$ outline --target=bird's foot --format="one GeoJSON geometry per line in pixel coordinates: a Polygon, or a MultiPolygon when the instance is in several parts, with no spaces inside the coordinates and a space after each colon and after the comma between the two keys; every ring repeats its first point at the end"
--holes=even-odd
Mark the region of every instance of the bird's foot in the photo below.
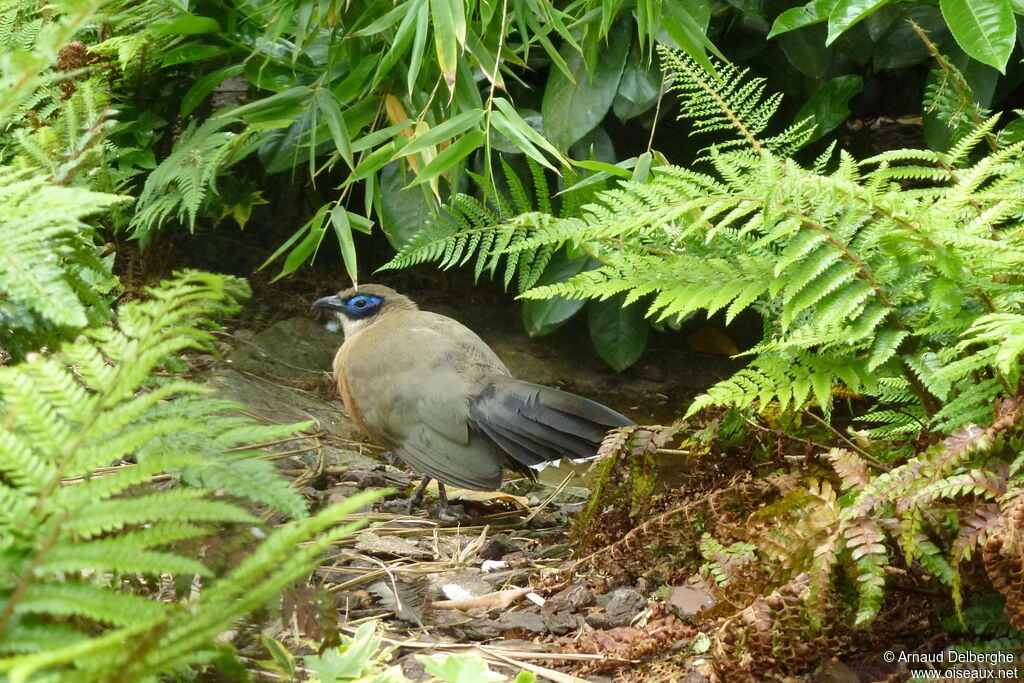
{"type": "Polygon", "coordinates": [[[380,458],[390,465],[395,466],[401,466],[401,461],[391,450],[385,451],[380,454],[380,458]]]}
{"type": "Polygon", "coordinates": [[[453,523],[466,522],[469,518],[462,505],[452,505],[445,501],[440,501],[430,508],[429,514],[441,522],[453,523]]]}

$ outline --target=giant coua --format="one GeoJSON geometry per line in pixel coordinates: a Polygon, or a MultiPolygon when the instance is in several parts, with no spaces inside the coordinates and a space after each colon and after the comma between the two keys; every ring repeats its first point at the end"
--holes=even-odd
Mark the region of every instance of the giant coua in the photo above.
{"type": "MultiPolygon", "coordinates": [[[[494,490],[500,486],[504,466],[533,478],[535,466],[563,458],[591,458],[610,428],[634,424],[628,418],[596,402],[560,390],[515,379],[489,346],[469,328],[446,316],[420,310],[413,301],[385,286],[365,285],[317,300],[313,305],[333,312],[342,324],[345,338],[332,367],[343,401],[354,422],[371,440],[389,449],[407,465],[425,477],[409,505],[416,506],[429,479],[474,490],[494,490]]],[[[446,504],[443,485],[439,489],[442,503],[446,504]]]]}

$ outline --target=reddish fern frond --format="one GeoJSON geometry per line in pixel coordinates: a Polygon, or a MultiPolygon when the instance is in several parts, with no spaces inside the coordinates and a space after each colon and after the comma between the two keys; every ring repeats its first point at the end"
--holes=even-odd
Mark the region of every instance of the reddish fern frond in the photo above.
{"type": "Polygon", "coordinates": [[[1024,537],[1024,493],[1019,492],[1004,504],[1002,513],[983,546],[982,555],[987,575],[995,588],[1006,597],[1005,611],[1013,627],[1019,629],[1024,628],[1024,537]]]}
{"type": "Polygon", "coordinates": [[[859,455],[849,450],[838,448],[832,448],[827,456],[831,463],[833,468],[841,479],[844,488],[865,487],[870,480],[870,472],[867,465],[859,455]]]}
{"type": "Polygon", "coordinates": [[[971,559],[975,547],[980,544],[984,544],[990,534],[1001,522],[1001,510],[999,505],[995,503],[987,503],[974,507],[960,523],[960,531],[952,546],[952,559],[957,563],[971,559]]]}
{"type": "Polygon", "coordinates": [[[631,434],[636,428],[635,426],[629,426],[610,430],[604,438],[597,452],[598,458],[603,458],[618,454],[623,451],[626,444],[631,434]]]}

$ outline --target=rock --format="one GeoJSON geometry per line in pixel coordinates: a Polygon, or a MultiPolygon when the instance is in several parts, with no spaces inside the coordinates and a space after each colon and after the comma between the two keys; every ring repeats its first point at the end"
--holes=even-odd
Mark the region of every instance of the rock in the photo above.
{"type": "Polygon", "coordinates": [[[334,356],[343,339],[340,335],[327,331],[324,326],[308,318],[297,317],[277,322],[236,346],[227,359],[235,367],[264,377],[297,380],[312,380],[330,371],[334,356]]]}
{"type": "Polygon", "coordinates": [[[627,588],[619,588],[608,594],[605,604],[605,613],[608,623],[613,627],[629,625],[633,618],[647,607],[647,599],[635,590],[627,588]]]}
{"type": "Polygon", "coordinates": [[[458,630],[463,634],[466,639],[476,641],[491,640],[499,637],[506,626],[500,622],[488,619],[477,619],[472,622],[460,626],[458,630]]]}
{"type": "Polygon", "coordinates": [[[524,551],[521,550],[504,555],[502,559],[507,563],[509,567],[517,568],[531,566],[532,564],[532,556],[524,551]]]}
{"type": "Polygon", "coordinates": [[[514,611],[502,613],[497,621],[507,626],[506,630],[515,629],[522,629],[533,633],[542,634],[547,632],[547,626],[543,618],[539,613],[532,611],[514,611]]]}
{"type": "Polygon", "coordinates": [[[682,618],[693,617],[701,608],[713,606],[715,602],[714,598],[702,588],[690,586],[676,586],[671,588],[667,600],[669,608],[682,618]]]}
{"type": "Polygon", "coordinates": [[[552,611],[559,611],[566,610],[572,612],[576,612],[581,608],[593,605],[595,601],[594,597],[590,590],[584,585],[573,585],[566,588],[547,599],[545,609],[552,611]]]}
{"type": "Polygon", "coordinates": [[[585,616],[585,622],[590,626],[596,630],[604,630],[609,628],[610,624],[606,613],[602,611],[598,611],[596,612],[591,612],[585,616]]]}
{"type": "MultiPolygon", "coordinates": [[[[330,505],[338,503],[343,501],[359,492],[359,489],[350,484],[342,484],[333,486],[326,491],[326,504],[330,505]]],[[[369,512],[373,509],[374,502],[372,501],[365,504],[361,507],[352,513],[355,514],[362,512],[369,512]]]]}
{"type": "Polygon", "coordinates": [[[484,545],[478,553],[478,557],[483,560],[501,560],[504,556],[517,550],[517,547],[511,542],[510,537],[506,534],[497,534],[489,539],[484,545]]]}
{"type": "Polygon", "coordinates": [[[552,612],[542,611],[542,616],[545,624],[550,632],[559,636],[564,635],[576,630],[581,626],[583,619],[575,613],[564,611],[552,612]]]}
{"type": "Polygon", "coordinates": [[[418,559],[433,559],[433,554],[431,550],[419,547],[406,539],[394,536],[380,536],[370,531],[362,531],[357,536],[355,542],[355,549],[369,554],[418,559]]]}
{"type": "Polygon", "coordinates": [[[427,595],[430,600],[441,600],[454,599],[458,597],[478,597],[495,591],[492,585],[483,578],[479,570],[466,569],[462,571],[434,574],[428,575],[428,584],[427,595]],[[455,596],[455,592],[461,591],[460,595],[455,596]],[[455,585],[456,589],[448,588],[455,585]]]}
{"type": "Polygon", "coordinates": [[[819,666],[821,667],[808,679],[813,683],[860,683],[861,677],[852,669],[841,661],[834,659],[819,666]]]}

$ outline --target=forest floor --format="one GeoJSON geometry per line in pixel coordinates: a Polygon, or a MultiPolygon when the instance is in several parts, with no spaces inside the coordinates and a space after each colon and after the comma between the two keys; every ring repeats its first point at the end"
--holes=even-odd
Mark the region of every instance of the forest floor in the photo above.
{"type": "MultiPolygon", "coordinates": [[[[416,681],[426,677],[414,654],[475,652],[500,671],[530,670],[555,683],[587,681],[706,681],[711,664],[710,642],[694,624],[700,610],[715,603],[714,591],[692,571],[701,557],[670,558],[655,572],[632,565],[646,562],[642,535],[631,545],[627,526],[604,525],[582,558],[569,534],[572,522],[589,495],[590,465],[548,467],[537,482],[510,479],[499,493],[449,490],[449,497],[466,519],[458,523],[436,522],[436,498],[428,493],[426,510],[408,516],[397,499],[407,496],[416,482],[413,474],[384,460],[381,450],[367,443],[348,419],[328,370],[342,337],[311,317],[278,315],[276,321],[257,330],[244,327],[220,334],[221,357],[197,356],[191,363],[222,396],[241,402],[254,418],[277,423],[309,422],[309,426],[287,439],[263,446],[282,474],[307,497],[313,510],[368,488],[391,488],[395,493],[351,518],[369,520],[369,525],[334,548],[306,585],[287,592],[280,613],[263,613],[231,637],[240,654],[254,663],[268,658],[258,634],[275,638],[296,655],[311,653],[309,642],[330,642],[331,632],[352,633],[361,622],[380,618],[386,643],[396,644],[405,675],[416,681]]],[[[607,372],[571,331],[555,345],[529,340],[508,308],[478,305],[457,310],[427,302],[424,307],[463,319],[489,342],[516,376],[597,398],[644,424],[670,423],[688,397],[735,369],[735,361],[670,346],[653,349],[629,375],[607,372]]],[[[660,459],[661,509],[683,510],[693,498],[708,501],[718,521],[735,526],[762,502],[768,485],[745,472],[741,459],[731,466],[714,466],[696,476],[677,454],[660,459]]],[[[798,680],[840,683],[874,680],[907,680],[892,670],[852,669],[826,651],[877,650],[893,630],[886,627],[879,642],[851,643],[849,636],[806,643],[823,651],[794,653],[813,662],[810,677],[744,675],[730,680],[798,680]]],[[[897,618],[891,627],[934,633],[934,622],[916,612],[914,627],[897,618]]],[[[226,563],[236,548],[229,539],[220,554],[226,563]]],[[[911,613],[904,604],[892,606],[905,616],[911,613]]],[[[282,522],[267,513],[268,524],[282,522]]]]}
{"type": "MultiPolygon", "coordinates": [[[[569,566],[573,560],[566,539],[571,518],[588,497],[589,465],[564,464],[544,470],[537,483],[524,479],[508,481],[501,492],[487,493],[449,489],[449,498],[466,520],[454,525],[437,522],[435,514],[406,515],[398,502],[416,482],[411,472],[387,463],[379,449],[367,443],[346,416],[328,369],[342,337],[311,318],[291,317],[258,331],[238,329],[220,335],[221,359],[204,355],[191,360],[221,396],[241,402],[253,417],[274,423],[313,422],[293,437],[264,447],[279,469],[310,500],[313,510],[367,488],[388,487],[396,492],[359,516],[369,519],[369,525],[331,553],[308,586],[285,598],[286,612],[259,625],[260,631],[299,651],[329,631],[323,614],[337,613],[337,626],[348,633],[365,620],[379,618],[386,622],[386,638],[402,645],[402,653],[475,651],[500,670],[527,668],[553,681],[611,680],[593,672],[635,664],[635,660],[606,652],[610,644],[628,651],[628,634],[645,632],[649,621],[666,617],[650,607],[650,586],[623,586],[596,596],[583,579],[542,596],[530,586],[543,574],[569,566]],[[595,641],[586,634],[610,634],[610,643],[595,641]]],[[[629,378],[603,370],[597,361],[580,363],[580,352],[530,341],[514,319],[483,306],[474,325],[518,377],[593,396],[648,424],[672,413],[680,399],[728,372],[732,362],[713,356],[688,365],[689,373],[666,372],[667,361],[652,361],[629,378]]],[[[695,591],[676,592],[669,600],[684,618],[703,605],[707,597],[695,591]]],[[[414,681],[425,677],[421,664],[409,655],[400,659],[406,675],[414,681]]],[[[257,639],[247,654],[258,660],[266,655],[257,639]]],[[[436,487],[427,495],[427,512],[435,513],[436,487]]],[[[432,307],[464,319],[466,313],[432,307]]],[[[706,680],[694,671],[692,681],[706,680]]]]}

